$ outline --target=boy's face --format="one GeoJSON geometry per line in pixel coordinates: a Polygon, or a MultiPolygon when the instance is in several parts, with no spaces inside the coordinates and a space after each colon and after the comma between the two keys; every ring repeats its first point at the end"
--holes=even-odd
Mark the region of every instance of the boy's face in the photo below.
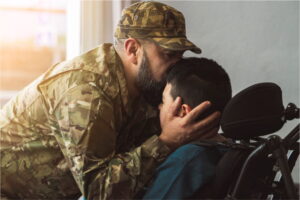
{"type": "MultiPolygon", "coordinates": [[[[163,126],[167,116],[168,112],[172,111],[171,110],[170,108],[174,103],[175,99],[171,96],[172,85],[169,83],[167,83],[164,89],[162,96],[162,102],[159,106],[160,114],[160,122],[161,126],[163,126]]],[[[183,117],[188,113],[190,112],[192,108],[188,105],[186,104],[182,104],[178,110],[177,116],[182,117],[183,117]]]]}
{"type": "Polygon", "coordinates": [[[172,85],[169,83],[167,83],[164,89],[162,96],[162,102],[159,106],[160,114],[160,124],[163,125],[167,115],[167,113],[170,109],[170,107],[174,101],[174,100],[170,93],[171,91],[172,85]]]}

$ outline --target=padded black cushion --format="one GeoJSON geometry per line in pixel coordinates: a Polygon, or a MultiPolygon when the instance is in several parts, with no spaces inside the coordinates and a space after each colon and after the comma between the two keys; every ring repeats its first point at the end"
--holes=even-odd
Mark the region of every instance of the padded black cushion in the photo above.
{"type": "Polygon", "coordinates": [[[284,123],[283,116],[284,112],[284,108],[282,102],[282,94],[281,90],[279,86],[273,83],[260,83],[249,87],[240,92],[231,99],[224,109],[223,114],[221,120],[221,127],[224,132],[224,136],[236,139],[248,139],[252,137],[264,135],[269,134],[278,130],[282,127],[284,123]]]}

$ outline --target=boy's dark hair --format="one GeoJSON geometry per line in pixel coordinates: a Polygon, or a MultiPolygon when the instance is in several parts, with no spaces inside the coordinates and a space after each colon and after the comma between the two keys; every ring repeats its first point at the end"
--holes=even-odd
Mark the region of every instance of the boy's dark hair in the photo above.
{"type": "Polygon", "coordinates": [[[182,99],[182,103],[187,104],[193,108],[205,101],[209,100],[212,104],[211,108],[206,112],[199,117],[202,118],[217,110],[222,112],[225,106],[230,99],[232,94],[230,80],[228,75],[223,68],[214,61],[206,58],[196,58],[186,58],[182,59],[175,64],[168,74],[167,79],[167,83],[170,83],[172,85],[171,94],[174,100],[179,95],[182,99]]]}

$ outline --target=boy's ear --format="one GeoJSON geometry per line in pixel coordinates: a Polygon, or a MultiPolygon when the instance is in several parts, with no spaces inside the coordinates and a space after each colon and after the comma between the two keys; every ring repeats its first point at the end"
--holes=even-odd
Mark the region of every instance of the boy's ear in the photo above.
{"type": "Polygon", "coordinates": [[[185,104],[182,104],[179,112],[179,116],[182,117],[183,117],[191,111],[192,109],[189,105],[185,104]]]}

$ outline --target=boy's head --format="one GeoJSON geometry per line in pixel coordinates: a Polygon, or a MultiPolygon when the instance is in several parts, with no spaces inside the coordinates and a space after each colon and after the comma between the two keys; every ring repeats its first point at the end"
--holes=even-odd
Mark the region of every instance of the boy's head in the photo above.
{"type": "Polygon", "coordinates": [[[211,108],[201,115],[198,119],[204,118],[206,116],[215,111],[222,111],[231,97],[231,86],[229,77],[223,68],[214,61],[204,58],[185,58],[176,63],[168,74],[167,79],[167,84],[164,90],[162,102],[159,107],[160,111],[160,121],[164,120],[169,107],[179,95],[182,99],[182,104],[178,112],[179,116],[183,117],[195,107],[201,103],[208,100],[212,104],[211,108]]]}

